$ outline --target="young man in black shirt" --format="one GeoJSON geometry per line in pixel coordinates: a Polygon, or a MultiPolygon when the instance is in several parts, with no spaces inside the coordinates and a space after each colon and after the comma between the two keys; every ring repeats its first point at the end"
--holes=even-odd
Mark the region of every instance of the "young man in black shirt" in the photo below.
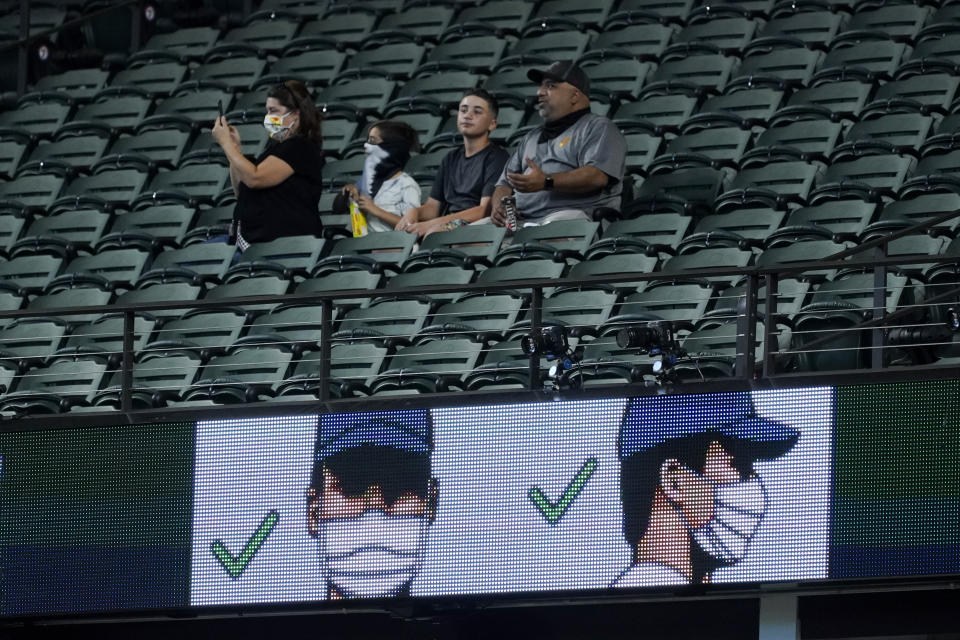
{"type": "Polygon", "coordinates": [[[422,236],[430,233],[451,229],[463,224],[469,224],[490,215],[490,196],[508,158],[508,152],[490,141],[490,135],[497,125],[498,103],[492,95],[481,89],[467,91],[459,103],[457,126],[463,137],[463,145],[454,149],[442,160],[429,198],[424,205],[407,210],[395,228],[422,236]]]}

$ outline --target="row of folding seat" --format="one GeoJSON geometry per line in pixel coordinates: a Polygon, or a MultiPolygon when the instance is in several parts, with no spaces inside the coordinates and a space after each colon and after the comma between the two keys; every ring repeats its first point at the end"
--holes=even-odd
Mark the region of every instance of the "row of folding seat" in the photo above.
{"type": "MultiPolygon", "coordinates": [[[[523,300],[512,294],[466,298],[439,307],[433,316],[434,326],[427,326],[429,304],[416,300],[385,301],[346,313],[341,331],[333,336],[332,365],[336,394],[379,393],[446,390],[450,385],[474,388],[471,378],[485,384],[505,377],[515,384],[526,360],[517,345],[526,328],[515,320],[522,311],[523,300]]],[[[316,398],[318,374],[319,309],[285,305],[251,323],[248,335],[225,345],[223,339],[238,336],[244,315],[236,311],[199,313],[164,325],[163,338],[145,346],[134,370],[135,400],[147,407],[174,400],[243,402],[276,394],[293,399],[316,398]]],[[[545,322],[566,324],[576,339],[584,339],[583,366],[589,374],[608,381],[611,374],[627,381],[650,372],[651,359],[615,346],[614,332],[633,322],[672,318],[679,322],[711,295],[708,287],[693,283],[650,288],[646,299],[634,294],[621,308],[627,314],[611,317],[616,295],[604,290],[566,290],[545,299],[545,322]]],[[[34,394],[48,392],[54,376],[84,360],[103,377],[108,371],[114,374],[107,391],[94,398],[100,382],[74,375],[68,384],[61,383],[55,407],[63,408],[63,389],[104,406],[118,405],[116,365],[109,362],[120,342],[118,319],[106,318],[81,328],[81,340],[38,367],[20,370],[18,391],[0,400],[4,408],[26,409],[34,394]],[[90,337],[110,335],[96,344],[90,337]]],[[[845,313],[848,325],[870,312],[873,275],[852,275],[821,286],[811,304],[775,333],[777,355],[788,355],[797,334],[815,334],[829,311],[845,313]]],[[[728,305],[698,322],[682,340],[682,348],[697,356],[697,363],[686,368],[687,374],[730,375],[738,347],[735,314],[728,305]]],[[[888,304],[893,311],[907,293],[904,277],[888,277],[888,304]]],[[[19,325],[1,334],[4,344],[15,343],[19,325]]],[[[787,281],[787,298],[808,283],[787,281]]],[[[40,398],[33,410],[50,411],[50,398],[40,398]]],[[[728,290],[726,299],[736,301],[741,294],[728,290]]],[[[8,369],[10,385],[16,384],[15,375],[8,369]]],[[[844,357],[860,357],[854,348],[844,357]]],[[[30,360],[13,356],[4,362],[30,360]]],[[[47,329],[33,326],[33,334],[47,329]]]]}

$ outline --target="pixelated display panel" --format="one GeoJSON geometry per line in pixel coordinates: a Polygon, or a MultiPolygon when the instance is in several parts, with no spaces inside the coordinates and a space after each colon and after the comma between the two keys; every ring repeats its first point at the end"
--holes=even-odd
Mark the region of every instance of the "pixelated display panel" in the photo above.
{"type": "Polygon", "coordinates": [[[329,415],[297,419],[198,423],[190,604],[254,603],[368,597],[457,595],[669,586],[692,583],[823,579],[827,577],[832,462],[833,392],[829,388],[786,391],[677,396],[329,415]]]}
{"type": "Polygon", "coordinates": [[[960,573],[960,380],[839,387],[837,391],[837,424],[834,534],[831,555],[831,576],[839,578],[960,573]]]}
{"type": "Polygon", "coordinates": [[[113,610],[185,606],[188,601],[193,453],[193,424],[159,425],[0,433],[0,535],[3,542],[0,569],[2,612],[8,615],[43,614],[89,610],[113,610]]]}
{"type": "Polygon", "coordinates": [[[960,573],[960,446],[957,433],[957,381],[807,389],[384,412],[0,433],[0,602],[5,616],[243,603],[316,602],[339,598],[489,594],[661,587],[697,582],[761,582],[960,573]]]}

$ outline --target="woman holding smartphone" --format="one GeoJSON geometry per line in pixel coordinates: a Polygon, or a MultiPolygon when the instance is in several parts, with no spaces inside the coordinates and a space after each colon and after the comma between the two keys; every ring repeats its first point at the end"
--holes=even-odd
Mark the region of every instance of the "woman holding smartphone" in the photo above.
{"type": "Polygon", "coordinates": [[[270,140],[264,152],[252,162],[243,155],[238,131],[221,116],[214,124],[212,134],[223,149],[229,162],[231,183],[237,198],[232,232],[238,248],[243,252],[251,243],[266,242],[280,237],[304,235],[322,236],[322,225],[318,213],[318,205],[322,189],[321,118],[306,87],[299,81],[291,80],[271,87],[267,94],[264,126],[270,134],[270,140]]]}

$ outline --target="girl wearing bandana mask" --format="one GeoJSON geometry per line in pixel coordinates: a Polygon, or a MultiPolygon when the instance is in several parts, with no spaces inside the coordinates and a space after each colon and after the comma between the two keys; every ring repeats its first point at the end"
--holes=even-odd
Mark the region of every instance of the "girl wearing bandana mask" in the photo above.
{"type": "Polygon", "coordinates": [[[366,157],[363,173],[358,183],[345,186],[333,206],[333,212],[345,213],[348,209],[348,199],[354,200],[366,216],[370,231],[393,231],[405,211],[421,205],[420,187],[414,179],[403,171],[412,151],[418,150],[419,146],[417,135],[414,129],[404,122],[387,120],[374,123],[369,130],[367,142],[364,146],[366,157]]]}
{"type": "Polygon", "coordinates": [[[223,149],[230,164],[230,178],[237,199],[231,236],[242,252],[252,243],[271,241],[280,237],[304,235],[322,236],[322,225],[318,213],[318,205],[322,189],[321,118],[304,84],[293,80],[271,87],[267,94],[264,126],[270,134],[270,140],[264,152],[252,162],[244,156],[237,129],[226,122],[226,118],[217,118],[211,133],[223,149]]]}

